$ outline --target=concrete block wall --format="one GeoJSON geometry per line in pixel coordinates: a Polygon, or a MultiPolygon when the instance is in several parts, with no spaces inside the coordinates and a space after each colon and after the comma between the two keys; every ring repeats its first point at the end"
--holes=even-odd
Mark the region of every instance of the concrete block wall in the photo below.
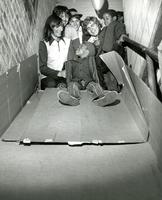
{"type": "Polygon", "coordinates": [[[0,0],[0,74],[2,74],[23,60],[32,55],[38,52],[39,41],[42,36],[42,30],[46,19],[51,13],[56,1],[54,0],[15,0],[0,0]]]}
{"type": "MultiPolygon", "coordinates": [[[[139,1],[133,0],[123,0],[123,6],[126,28],[130,38],[143,45],[147,47],[150,47],[150,42],[152,39],[152,37],[158,14],[162,0],[153,0],[155,1],[149,0],[137,0],[139,1]]],[[[143,72],[145,64],[145,60],[132,51],[132,50],[128,49],[128,63],[131,64],[136,74],[140,76],[143,72]]]]}

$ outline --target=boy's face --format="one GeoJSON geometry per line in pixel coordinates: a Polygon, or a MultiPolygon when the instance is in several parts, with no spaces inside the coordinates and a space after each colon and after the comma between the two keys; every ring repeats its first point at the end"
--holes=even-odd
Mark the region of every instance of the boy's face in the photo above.
{"type": "Polygon", "coordinates": [[[85,44],[81,44],[83,45],[80,45],[78,49],[76,51],[76,55],[80,57],[81,58],[86,58],[88,56],[89,52],[89,51],[86,45],[85,44]]]}
{"type": "Polygon", "coordinates": [[[93,21],[89,21],[88,25],[87,26],[87,32],[92,36],[97,36],[99,33],[99,26],[93,21]]]}
{"type": "Polygon", "coordinates": [[[113,21],[114,21],[112,16],[107,13],[106,12],[103,16],[103,18],[105,26],[107,26],[113,21]]]}
{"type": "Polygon", "coordinates": [[[78,18],[74,17],[73,16],[70,20],[70,22],[69,22],[71,26],[73,26],[76,30],[77,32],[79,30],[80,24],[80,20],[78,18]]]}

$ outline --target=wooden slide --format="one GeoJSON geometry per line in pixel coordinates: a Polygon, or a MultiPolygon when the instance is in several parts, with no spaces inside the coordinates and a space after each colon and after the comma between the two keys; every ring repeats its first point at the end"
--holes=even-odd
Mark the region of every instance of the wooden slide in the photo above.
{"type": "MultiPolygon", "coordinates": [[[[122,92],[118,95],[118,99],[115,103],[105,107],[96,106],[92,101],[90,94],[86,91],[82,91],[82,97],[79,106],[74,107],[62,105],[57,98],[57,89],[53,88],[46,89],[43,93],[38,104],[30,117],[30,119],[25,127],[25,130],[17,130],[17,140],[25,144],[39,143],[50,144],[62,144],[66,143],[70,145],[95,144],[99,145],[106,144],[140,143],[147,141],[148,135],[148,128],[137,95],[130,78],[127,69],[119,55],[114,52],[103,54],[101,57],[117,78],[119,82],[124,84],[122,92]]],[[[10,141],[10,134],[3,135],[3,140],[10,141]]]]}

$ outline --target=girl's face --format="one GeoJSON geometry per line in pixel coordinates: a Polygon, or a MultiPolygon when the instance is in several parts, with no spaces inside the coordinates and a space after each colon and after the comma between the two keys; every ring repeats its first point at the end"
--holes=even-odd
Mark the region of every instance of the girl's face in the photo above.
{"type": "Polygon", "coordinates": [[[99,28],[98,24],[94,23],[96,22],[90,21],[87,26],[87,32],[92,36],[97,36],[99,33],[99,28]]]}
{"type": "Polygon", "coordinates": [[[69,24],[73,27],[74,27],[76,31],[78,31],[80,26],[80,20],[78,18],[74,17],[73,16],[70,20],[69,24]]]}
{"type": "Polygon", "coordinates": [[[103,16],[103,18],[105,26],[107,26],[113,21],[113,17],[107,13],[106,12],[103,16]]]}
{"type": "Polygon", "coordinates": [[[53,31],[53,35],[57,38],[60,38],[62,35],[63,29],[63,25],[62,24],[56,25],[52,23],[51,24],[50,26],[53,31]]]}

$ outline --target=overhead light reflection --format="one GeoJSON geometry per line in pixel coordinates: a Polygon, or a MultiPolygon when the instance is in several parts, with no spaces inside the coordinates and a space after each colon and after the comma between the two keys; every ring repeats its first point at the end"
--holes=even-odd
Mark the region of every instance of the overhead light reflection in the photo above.
{"type": "Polygon", "coordinates": [[[95,10],[100,10],[102,7],[105,1],[106,0],[92,0],[92,3],[95,10]]]}

